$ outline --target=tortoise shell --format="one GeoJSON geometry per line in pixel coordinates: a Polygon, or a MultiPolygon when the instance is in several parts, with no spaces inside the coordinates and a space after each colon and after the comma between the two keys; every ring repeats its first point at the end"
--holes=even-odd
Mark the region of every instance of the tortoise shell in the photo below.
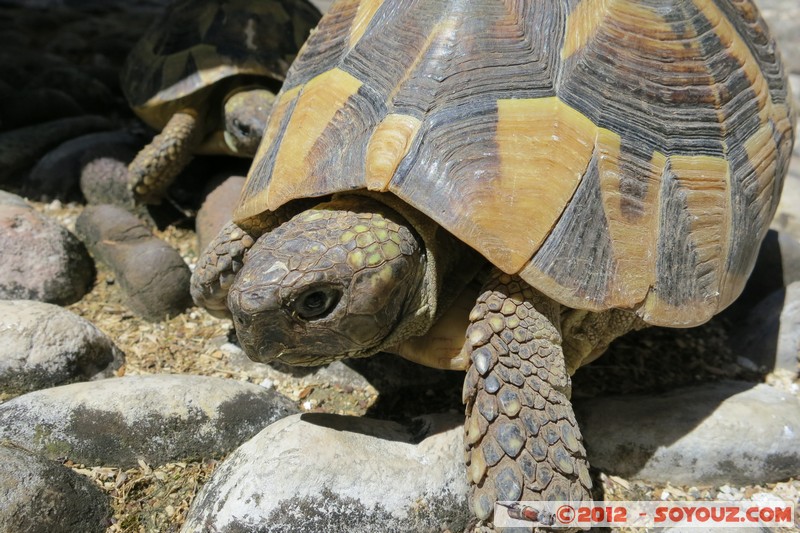
{"type": "Polygon", "coordinates": [[[421,0],[415,1],[339,0],[328,13],[294,62],[275,106],[233,219],[241,223],[295,199],[358,189],[389,192],[427,215],[504,271],[518,274],[539,290],[568,307],[598,311],[611,308],[632,308],[648,323],[669,326],[699,325],[732,302],[741,293],[778,202],[793,143],[793,113],[787,81],[774,43],[762,18],[750,0],[572,0],[506,3],[495,0],[421,0]]]}
{"type": "Polygon", "coordinates": [[[132,108],[151,126],[158,129],[163,127],[175,111],[196,105],[207,97],[211,88],[220,81],[239,75],[266,78],[282,82],[289,67],[306,38],[321,16],[314,6],[303,0],[179,0],[170,4],[162,15],[151,25],[129,54],[120,77],[125,95],[132,108]]]}

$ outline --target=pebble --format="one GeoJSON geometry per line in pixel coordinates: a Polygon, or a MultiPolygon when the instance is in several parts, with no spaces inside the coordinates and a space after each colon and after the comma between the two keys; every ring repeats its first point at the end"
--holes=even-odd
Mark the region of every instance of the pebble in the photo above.
{"type": "Polygon", "coordinates": [[[229,176],[221,181],[206,197],[196,216],[196,231],[198,239],[198,250],[203,251],[206,247],[217,235],[224,225],[232,219],[233,211],[238,203],[241,191],[245,182],[245,178],[241,176],[229,176]]]}
{"type": "Polygon", "coordinates": [[[298,411],[293,403],[279,394],[253,384],[213,377],[162,374],[143,376],[130,376],[61,386],[28,393],[0,405],[0,438],[28,448],[51,459],[66,458],[83,465],[133,467],[141,460],[151,466],[159,466],[169,462],[195,460],[220,456],[234,449],[274,421],[298,411]]]}
{"type": "Polygon", "coordinates": [[[126,297],[126,304],[133,312],[150,321],[159,321],[178,315],[192,303],[189,291],[190,270],[178,252],[168,244],[154,236],[141,220],[121,207],[110,205],[86,206],[76,223],[76,232],[96,258],[109,266],[126,297]]]}
{"type": "Polygon", "coordinates": [[[66,201],[72,201],[81,199],[80,183],[82,167],[87,163],[85,156],[89,155],[93,158],[100,158],[122,152],[133,153],[140,142],[135,136],[125,131],[115,131],[86,134],[69,140],[61,144],[42,157],[31,170],[24,187],[26,197],[44,200],[56,198],[66,201]]]}
{"type": "Polygon", "coordinates": [[[90,115],[85,116],[69,117],[24,127],[0,133],[0,183],[4,182],[30,167],[49,150],[67,140],[87,133],[111,129],[114,125],[105,117],[90,115]]]}
{"type": "Polygon", "coordinates": [[[110,147],[106,150],[98,151],[92,150],[85,155],[81,162],[81,171],[79,179],[80,189],[87,203],[97,205],[108,204],[117,205],[130,210],[135,207],[135,199],[128,186],[127,179],[127,166],[139,150],[121,143],[110,147]]]}
{"type": "Polygon", "coordinates": [[[319,413],[307,413],[288,417],[266,428],[234,452],[220,465],[195,499],[181,533],[216,531],[304,532],[315,533],[354,531],[373,533],[392,531],[461,531],[466,528],[469,517],[463,459],[463,417],[456,415],[431,415],[415,419],[411,425],[405,426],[395,422],[319,413]]]}
{"type": "Polygon", "coordinates": [[[91,288],[94,278],[94,265],[84,245],[70,232],[54,220],[37,212],[20,197],[0,190],[0,299],[30,299],[62,305],[73,303],[81,299],[91,288]]]}
{"type": "Polygon", "coordinates": [[[659,396],[623,396],[587,399],[575,403],[576,415],[583,434],[590,464],[604,472],[630,479],[679,485],[754,484],[779,481],[797,475],[800,462],[800,399],[767,385],[730,381],[722,381],[675,390],[659,396]]]}
{"type": "Polygon", "coordinates": [[[92,481],[62,465],[30,453],[19,447],[0,444],[0,531],[11,533],[104,533],[110,524],[111,510],[107,496],[92,481]]]}
{"type": "Polygon", "coordinates": [[[0,393],[17,395],[36,390],[72,382],[111,377],[124,361],[124,354],[107,336],[88,321],[69,311],[55,305],[29,300],[0,300],[0,393]]]}

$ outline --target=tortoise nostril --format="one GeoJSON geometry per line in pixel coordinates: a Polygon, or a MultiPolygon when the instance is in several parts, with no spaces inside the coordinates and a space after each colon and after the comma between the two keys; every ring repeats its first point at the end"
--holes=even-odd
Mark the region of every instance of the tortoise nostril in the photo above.
{"type": "Polygon", "coordinates": [[[229,294],[229,305],[231,309],[238,308],[241,312],[249,314],[257,313],[265,311],[276,310],[280,308],[280,299],[276,287],[253,287],[243,291],[232,288],[229,294]]]}

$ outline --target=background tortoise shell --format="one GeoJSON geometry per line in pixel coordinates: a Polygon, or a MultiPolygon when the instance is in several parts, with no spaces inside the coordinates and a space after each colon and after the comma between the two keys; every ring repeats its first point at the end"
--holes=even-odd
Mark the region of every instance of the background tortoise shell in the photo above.
{"type": "Polygon", "coordinates": [[[202,101],[216,82],[238,75],[260,76],[282,81],[298,50],[322,15],[305,0],[179,0],[169,5],[162,16],[153,23],[131,51],[120,75],[126,98],[140,117],[152,127],[161,129],[174,112],[202,101]]]}
{"type": "Polygon", "coordinates": [[[793,116],[787,82],[773,41],[752,2],[736,0],[573,0],[505,3],[494,0],[458,0],[393,2],[341,0],[332,7],[293,65],[275,107],[235,215],[237,223],[293,200],[355,189],[386,190],[419,209],[507,273],[519,273],[526,281],[567,306],[592,310],[631,308],[652,325],[685,326],[700,324],[732,302],[742,290],[778,202],[793,143],[793,116]]]}

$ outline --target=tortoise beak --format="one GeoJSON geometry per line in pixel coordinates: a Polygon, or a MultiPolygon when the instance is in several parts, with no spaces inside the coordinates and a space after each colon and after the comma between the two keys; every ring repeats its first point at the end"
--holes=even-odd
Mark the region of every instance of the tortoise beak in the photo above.
{"type": "Polygon", "coordinates": [[[244,291],[232,287],[228,296],[228,305],[233,317],[233,321],[240,344],[250,359],[263,363],[268,363],[279,358],[286,349],[288,341],[283,332],[288,330],[286,322],[287,318],[282,308],[277,286],[273,285],[252,287],[244,291]]]}

